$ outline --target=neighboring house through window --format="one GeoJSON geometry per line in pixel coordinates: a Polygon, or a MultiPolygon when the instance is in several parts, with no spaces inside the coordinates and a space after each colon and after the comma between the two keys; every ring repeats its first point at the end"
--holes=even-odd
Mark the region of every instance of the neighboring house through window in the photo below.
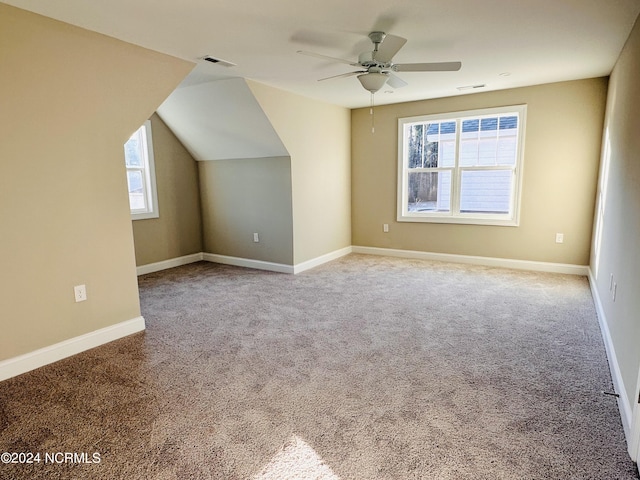
{"type": "Polygon", "coordinates": [[[130,138],[124,145],[125,158],[131,215],[133,220],[159,217],[156,187],[151,131],[151,121],[146,121],[130,138]]]}
{"type": "Polygon", "coordinates": [[[523,145],[526,105],[515,106],[404,118],[399,119],[398,200],[398,221],[506,225],[518,225],[519,204],[522,172],[523,145]]]}

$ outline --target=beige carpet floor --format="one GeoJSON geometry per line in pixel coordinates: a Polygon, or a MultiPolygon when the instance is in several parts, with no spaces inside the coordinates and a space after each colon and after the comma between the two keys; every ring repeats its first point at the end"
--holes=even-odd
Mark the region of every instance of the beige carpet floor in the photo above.
{"type": "Polygon", "coordinates": [[[99,455],[100,463],[0,464],[0,479],[9,479],[474,479],[630,479],[639,477],[628,455],[615,398],[601,394],[613,388],[587,279],[581,277],[361,255],[351,255],[295,276],[205,263],[199,263],[140,277],[140,295],[148,330],[0,383],[0,452],[81,452],[99,455]]]}

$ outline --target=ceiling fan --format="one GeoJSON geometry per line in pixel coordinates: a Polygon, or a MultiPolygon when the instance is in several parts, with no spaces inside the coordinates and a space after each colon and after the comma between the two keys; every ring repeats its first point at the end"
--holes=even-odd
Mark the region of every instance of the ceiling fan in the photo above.
{"type": "Polygon", "coordinates": [[[405,81],[393,73],[396,72],[423,72],[446,71],[458,71],[461,67],[461,62],[417,63],[393,63],[392,59],[407,41],[406,39],[380,31],[372,31],[368,36],[374,46],[373,51],[366,51],[360,54],[356,62],[301,50],[296,53],[343,63],[362,69],[321,79],[319,81],[356,75],[364,88],[373,94],[386,84],[394,88],[398,88],[408,85],[405,81]]]}

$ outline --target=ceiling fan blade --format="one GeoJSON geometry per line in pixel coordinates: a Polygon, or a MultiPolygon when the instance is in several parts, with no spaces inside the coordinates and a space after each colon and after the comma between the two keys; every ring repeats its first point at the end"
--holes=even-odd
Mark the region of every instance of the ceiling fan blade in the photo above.
{"type": "Polygon", "coordinates": [[[381,62],[386,63],[391,62],[393,57],[404,45],[407,41],[407,39],[398,36],[387,34],[382,42],[378,47],[378,51],[375,55],[375,59],[381,62]]]}
{"type": "Polygon", "coordinates": [[[348,73],[337,75],[332,76],[319,79],[318,81],[322,81],[339,78],[348,77],[364,73],[368,73],[367,72],[366,70],[362,70],[360,71],[348,72],[348,73]]]}
{"type": "Polygon", "coordinates": [[[393,74],[389,74],[389,79],[388,77],[387,84],[390,86],[394,88],[400,88],[408,85],[409,84],[399,77],[393,74]]]}
{"type": "Polygon", "coordinates": [[[461,67],[461,62],[436,62],[434,63],[413,63],[397,64],[393,65],[393,70],[399,72],[419,72],[442,71],[458,71],[461,67]]]}
{"type": "Polygon", "coordinates": [[[347,64],[353,66],[359,66],[359,64],[352,61],[334,57],[332,57],[307,51],[299,50],[297,53],[308,56],[310,56],[326,60],[342,63],[347,64]]]}

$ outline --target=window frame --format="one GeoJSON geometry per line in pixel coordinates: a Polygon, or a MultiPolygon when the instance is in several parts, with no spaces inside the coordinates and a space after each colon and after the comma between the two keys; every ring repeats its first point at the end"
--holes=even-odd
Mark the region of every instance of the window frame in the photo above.
{"type": "MultiPolygon", "coordinates": [[[[126,148],[125,151],[125,165],[127,176],[129,171],[138,171],[142,172],[143,180],[143,191],[145,199],[146,208],[133,210],[130,205],[131,220],[142,220],[146,219],[159,218],[158,200],[154,158],[151,121],[147,120],[130,136],[132,136],[140,130],[145,129],[142,136],[143,144],[143,161],[144,165],[141,167],[131,167],[126,164],[126,148]]],[[[127,191],[129,195],[128,179],[127,177],[127,191]]]]}
{"type": "Polygon", "coordinates": [[[526,131],[526,122],[527,104],[487,108],[398,118],[398,168],[397,191],[397,222],[414,222],[514,226],[519,226],[524,159],[524,142],[526,131]],[[411,169],[413,173],[451,171],[451,181],[450,208],[448,212],[435,211],[423,212],[408,212],[408,186],[410,169],[408,167],[408,148],[405,132],[405,126],[419,123],[440,122],[456,121],[454,167],[437,167],[418,169],[411,169]],[[515,166],[509,167],[505,165],[491,166],[460,166],[462,121],[472,119],[478,119],[506,114],[518,114],[518,125],[515,166]],[[460,212],[461,189],[462,173],[466,171],[488,171],[491,170],[512,170],[512,188],[510,194],[509,213],[505,214],[460,212]]]}

